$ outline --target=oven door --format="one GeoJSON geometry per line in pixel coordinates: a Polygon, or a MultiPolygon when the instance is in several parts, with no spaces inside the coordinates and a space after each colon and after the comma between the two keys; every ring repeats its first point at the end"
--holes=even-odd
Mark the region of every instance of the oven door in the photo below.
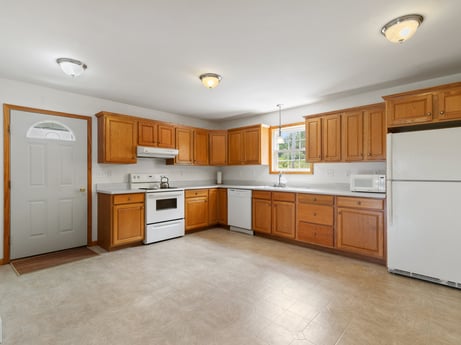
{"type": "Polygon", "coordinates": [[[164,192],[154,192],[146,194],[146,222],[147,224],[163,222],[184,218],[184,191],[168,191],[164,192]]]}

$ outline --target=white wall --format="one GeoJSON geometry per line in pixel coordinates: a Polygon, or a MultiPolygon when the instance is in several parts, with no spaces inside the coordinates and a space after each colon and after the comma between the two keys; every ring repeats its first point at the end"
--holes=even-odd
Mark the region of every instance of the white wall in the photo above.
{"type": "MultiPolygon", "coordinates": [[[[168,175],[174,181],[178,179],[183,180],[214,180],[216,168],[212,167],[187,167],[165,166],[163,160],[143,159],[137,164],[123,165],[97,164],[97,124],[94,114],[102,110],[156,119],[174,123],[207,128],[217,128],[215,123],[160,111],[138,107],[106,100],[57,90],[30,84],[0,78],[0,103],[17,105],[49,110],[64,112],[92,117],[92,133],[93,143],[92,147],[93,165],[93,239],[97,239],[97,216],[95,184],[100,183],[119,183],[128,181],[128,172],[148,172],[168,175]]],[[[1,207],[0,216],[0,258],[3,258],[3,207],[1,207]]],[[[3,165],[3,139],[0,145],[0,159],[3,165]]],[[[0,195],[3,195],[4,189],[3,182],[0,186],[0,195]]],[[[3,133],[3,121],[0,121],[0,132],[3,133]]],[[[3,206],[3,196],[0,203],[3,206]]]]}

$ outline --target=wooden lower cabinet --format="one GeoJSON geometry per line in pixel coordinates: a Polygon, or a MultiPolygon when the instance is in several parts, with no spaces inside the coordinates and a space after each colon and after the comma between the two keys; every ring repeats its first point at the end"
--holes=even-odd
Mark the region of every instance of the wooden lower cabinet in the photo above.
{"type": "Polygon", "coordinates": [[[185,231],[193,230],[195,229],[207,227],[209,223],[209,217],[208,194],[208,189],[198,189],[196,190],[186,190],[185,195],[185,231]]]}
{"type": "Polygon", "coordinates": [[[272,229],[272,216],[271,218],[272,209],[271,192],[261,191],[252,191],[252,227],[254,231],[259,232],[270,234],[272,229]]]}
{"type": "Polygon", "coordinates": [[[141,193],[125,194],[117,194],[117,195],[98,193],[98,244],[103,248],[107,250],[111,250],[117,247],[126,245],[139,243],[144,239],[145,227],[144,202],[145,194],[141,193]]]}
{"type": "Polygon", "coordinates": [[[217,199],[217,220],[218,224],[225,225],[229,224],[228,223],[228,214],[227,193],[227,189],[223,188],[219,188],[217,191],[218,196],[217,199]]]}
{"type": "Polygon", "coordinates": [[[336,232],[336,247],[342,250],[362,255],[380,259],[385,259],[384,244],[384,200],[378,199],[343,197],[337,197],[336,232]]]}
{"type": "Polygon", "coordinates": [[[303,242],[323,246],[334,247],[334,196],[328,195],[306,194],[297,194],[296,211],[296,240],[303,242]]]}
{"type": "Polygon", "coordinates": [[[300,221],[297,225],[296,239],[299,241],[325,246],[332,247],[334,246],[334,234],[332,226],[328,226],[310,223],[300,221]]]}
{"type": "Polygon", "coordinates": [[[272,192],[272,234],[286,238],[295,239],[295,218],[296,208],[295,204],[296,194],[287,192],[272,192]]]}
{"type": "Polygon", "coordinates": [[[214,188],[215,189],[209,189],[208,192],[208,210],[209,208],[208,217],[208,225],[214,225],[218,223],[218,189],[214,188]]]}

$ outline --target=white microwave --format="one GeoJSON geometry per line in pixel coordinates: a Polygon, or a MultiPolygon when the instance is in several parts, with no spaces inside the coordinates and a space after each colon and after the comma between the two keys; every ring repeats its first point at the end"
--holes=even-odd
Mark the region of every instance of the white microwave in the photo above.
{"type": "Polygon", "coordinates": [[[358,192],[369,192],[386,193],[386,179],[385,175],[371,175],[359,174],[357,175],[351,175],[350,184],[350,190],[358,192]]]}

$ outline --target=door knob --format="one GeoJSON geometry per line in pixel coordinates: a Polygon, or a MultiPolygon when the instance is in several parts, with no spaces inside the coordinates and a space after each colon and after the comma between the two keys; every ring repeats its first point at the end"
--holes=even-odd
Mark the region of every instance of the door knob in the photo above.
{"type": "Polygon", "coordinates": [[[82,187],[78,190],[83,193],[84,192],[86,192],[86,188],[82,187]]]}

